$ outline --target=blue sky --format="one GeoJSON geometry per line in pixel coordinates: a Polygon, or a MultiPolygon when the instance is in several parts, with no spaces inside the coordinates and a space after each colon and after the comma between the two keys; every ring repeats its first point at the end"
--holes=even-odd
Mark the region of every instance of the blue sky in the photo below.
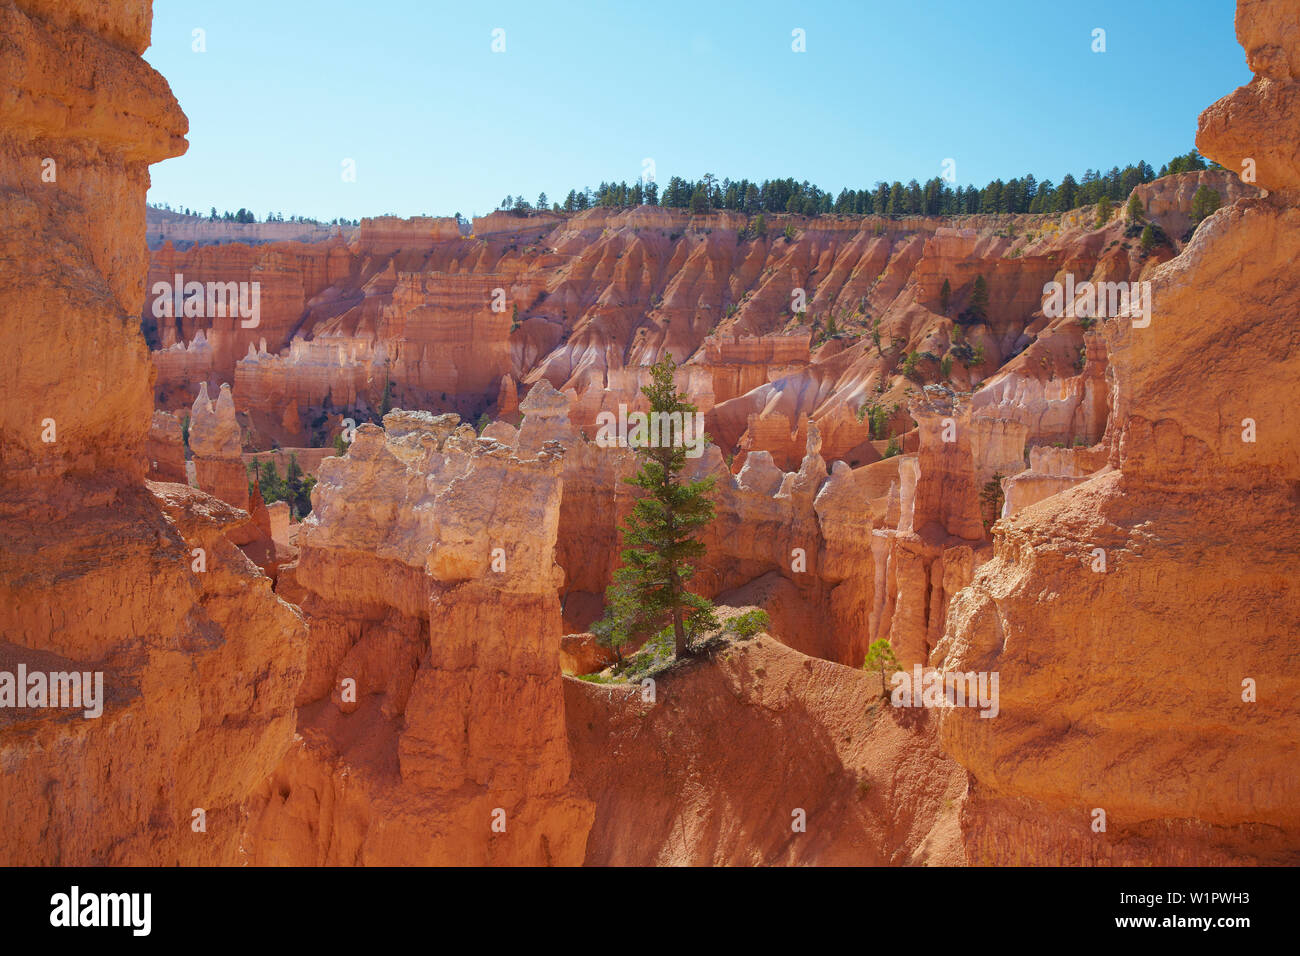
{"type": "Polygon", "coordinates": [[[939,175],[943,159],[953,157],[959,184],[1032,173],[1040,179],[1145,160],[1156,166],[1192,147],[1199,110],[1251,78],[1233,31],[1234,0],[909,0],[838,2],[497,3],[429,0],[155,0],[153,45],[144,57],[167,78],[190,121],[189,152],[153,167],[150,202],[321,218],[489,212],[509,193],[561,201],[570,188],[638,177],[650,157],[661,185],[672,175],[806,179],[828,190],[939,175]],[[1092,53],[1093,29],[1105,29],[1106,53],[1092,53]],[[356,182],[343,182],[341,162],[356,160],[356,182]],[[792,52],[794,29],[805,31],[806,53],[792,52]],[[206,53],[193,52],[195,28],[205,30],[206,53]],[[496,28],[504,30],[505,52],[491,52],[496,28]]]}

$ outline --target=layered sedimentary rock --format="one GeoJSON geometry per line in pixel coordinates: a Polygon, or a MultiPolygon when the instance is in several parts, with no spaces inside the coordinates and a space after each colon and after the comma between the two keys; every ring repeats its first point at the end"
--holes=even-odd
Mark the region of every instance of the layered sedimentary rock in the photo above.
{"type": "Polygon", "coordinates": [[[696,360],[708,367],[713,376],[712,389],[715,402],[722,402],[744,394],[759,386],[801,369],[810,362],[809,335],[805,334],[748,336],[727,335],[711,336],[704,341],[702,351],[696,354],[696,360]]]}
{"type": "MultiPolygon", "coordinates": [[[[311,629],[310,665],[299,695],[299,738],[259,796],[248,838],[249,852],[258,864],[577,864],[583,859],[593,807],[571,782],[560,665],[561,610],[558,589],[564,575],[553,559],[560,513],[562,448],[546,441],[529,456],[483,438],[452,416],[393,411],[382,428],[363,424],[346,457],[326,459],[321,467],[293,584],[311,629]]],[[[530,445],[527,423],[520,444],[530,445]]]]}
{"type": "Polygon", "coordinates": [[[174,448],[172,426],[153,429],[149,355],[139,329],[147,264],[143,215],[149,163],[183,152],[186,123],[165,81],[139,58],[149,42],[150,4],[142,0],[116,4],[22,0],[0,6],[0,341],[5,385],[0,400],[0,670],[77,672],[86,691],[102,680],[102,697],[69,707],[70,693],[35,709],[6,705],[0,711],[0,742],[6,797],[0,810],[0,860],[7,864],[232,864],[240,862],[243,804],[250,791],[278,762],[291,741],[304,638],[301,620],[225,535],[249,516],[184,485],[146,483],[159,439],[174,448]]]}
{"type": "MultiPolygon", "coordinates": [[[[772,634],[787,645],[808,654],[851,665],[860,664],[872,639],[889,636],[907,661],[924,660],[942,630],[947,596],[969,581],[976,553],[985,545],[973,480],[980,467],[973,451],[968,412],[961,412],[963,439],[950,445],[941,439],[942,420],[917,409],[927,423],[920,453],[854,469],[842,462],[826,465],[816,424],[810,425],[798,470],[784,471],[767,451],[752,452],[734,475],[716,446],[701,447],[699,457],[688,459],[684,474],[691,478],[712,477],[715,519],[702,533],[707,553],[696,562],[692,589],[730,605],[758,604],[772,616],[772,634]],[[911,478],[905,507],[890,515],[886,503],[891,483],[896,491],[901,474],[911,478]],[[892,544],[882,553],[873,550],[873,531],[887,536],[892,544]],[[906,539],[893,558],[894,539],[906,539]],[[921,486],[919,509],[915,487],[921,486]]],[[[620,526],[635,498],[625,481],[638,465],[631,449],[610,446],[582,433],[569,419],[573,396],[555,391],[544,381],[536,384],[520,406],[526,425],[516,438],[507,426],[489,426],[492,435],[524,456],[536,454],[546,440],[565,447],[563,495],[555,560],[566,570],[562,591],[565,630],[579,633],[598,617],[621,550],[620,526]]],[[[1009,425],[1022,440],[1014,457],[1023,458],[1023,426],[1009,425]]]]}
{"type": "Polygon", "coordinates": [[[1076,364],[1077,374],[1056,376],[1052,357],[1035,349],[1009,364],[989,379],[972,397],[972,406],[981,416],[1004,418],[1022,423],[1027,429],[1026,440],[1035,443],[1053,443],[1093,445],[1100,440],[1108,422],[1112,387],[1106,376],[1109,358],[1105,341],[1100,333],[1088,332],[1083,335],[1083,344],[1078,347],[1076,364]]]}
{"type": "Polygon", "coordinates": [[[1300,113],[1300,33],[1292,4],[1264,0],[1239,4],[1236,29],[1256,78],[1202,114],[1197,146],[1229,169],[1242,169],[1243,154],[1254,157],[1269,198],[1242,198],[1205,221],[1182,254],[1150,272],[1154,308],[1149,327],[1126,315],[1102,323],[1110,348],[1115,401],[1107,439],[1110,470],[1022,511],[1000,524],[993,558],[952,602],[947,631],[931,662],[950,670],[1001,672],[1001,714],[993,721],[956,709],[943,719],[943,746],[972,773],[972,794],[962,813],[972,861],[1007,863],[1273,863],[1300,860],[1300,774],[1295,757],[1300,728],[1295,654],[1297,553],[1286,531],[1300,523],[1300,417],[1289,397],[1300,387],[1300,358],[1293,344],[1300,289],[1289,280],[1300,245],[1299,176],[1291,155],[1300,113]],[[1242,388],[1244,382],[1268,382],[1267,389],[1242,388]]]}
{"type": "MultiPolygon", "coordinates": [[[[143,321],[159,327],[158,400],[168,408],[192,402],[198,381],[234,381],[241,412],[283,419],[291,406],[304,426],[323,410],[376,416],[383,404],[456,411],[472,420],[486,409],[510,417],[516,397],[540,380],[575,395],[571,420],[590,435],[601,412],[637,403],[646,365],[669,352],[685,367],[683,387],[709,418],[709,431],[739,469],[750,450],[768,450],[783,469],[799,467],[810,421],[817,422],[828,457],[863,466],[879,456],[857,411],[866,404],[905,405],[904,359],[918,356],[913,383],[942,381],[967,391],[1003,370],[979,401],[1014,408],[1035,442],[1097,440],[1105,426],[1104,345],[1087,346],[1086,322],[1042,314],[1043,285],[1070,275],[1074,280],[1137,281],[1153,264],[1172,255],[1188,227],[1192,195],[1204,184],[1229,201],[1256,191],[1220,170],[1174,175],[1138,188],[1147,214],[1173,241],[1143,256],[1123,216],[1098,227],[1091,208],[1058,215],[908,219],[775,216],[770,236],[755,237],[749,217],[728,211],[695,216],[657,206],[526,217],[497,214],[476,222],[470,235],[453,220],[366,220],[344,240],[157,250],[149,280],[264,281],[262,324],[245,330],[238,320],[197,317],[143,321]],[[962,317],[981,275],[989,288],[987,317],[974,323],[962,317]],[[507,376],[518,392],[500,387],[507,376]]],[[[303,428],[280,441],[305,445],[308,428],[303,428]]],[[[890,423],[896,435],[909,426],[899,419],[890,423]]]]}

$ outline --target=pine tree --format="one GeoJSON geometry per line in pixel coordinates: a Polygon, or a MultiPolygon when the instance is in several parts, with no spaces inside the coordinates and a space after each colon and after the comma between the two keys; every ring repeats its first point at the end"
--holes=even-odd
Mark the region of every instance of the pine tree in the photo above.
{"type": "Polygon", "coordinates": [[[958,319],[971,324],[987,321],[988,297],[987,285],[984,276],[981,274],[976,277],[967,308],[958,319]]]}
{"type": "Polygon", "coordinates": [[[951,288],[949,280],[945,278],[940,291],[940,304],[942,314],[947,315],[951,293],[951,288]]]}
{"type": "Polygon", "coordinates": [[[1141,255],[1144,257],[1150,253],[1155,245],[1155,235],[1151,225],[1147,224],[1142,231],[1139,244],[1141,255]]]}
{"type": "MultiPolygon", "coordinates": [[[[647,493],[637,500],[621,531],[626,548],[622,553],[623,566],[614,573],[615,583],[607,589],[607,608],[604,618],[591,627],[603,645],[617,648],[633,638],[648,636],[668,625],[673,627],[675,656],[679,659],[689,653],[689,637],[718,627],[711,602],[685,589],[695,571],[688,561],[702,557],[706,547],[694,535],[714,518],[714,507],[707,494],[714,484],[712,476],[699,480],[681,481],[680,474],[687,458],[683,441],[675,441],[664,447],[639,447],[635,450],[641,466],[635,476],[624,480],[647,493]]],[[[683,421],[696,410],[676,389],[673,373],[676,367],[670,354],[650,368],[651,383],[641,390],[649,400],[652,413],[681,416],[683,421]]]]}
{"type": "Polygon", "coordinates": [[[1112,211],[1111,204],[1109,198],[1103,195],[1099,199],[1097,203],[1096,224],[1097,228],[1103,226],[1111,219],[1112,211]]]}
{"type": "Polygon", "coordinates": [[[702,185],[695,188],[691,195],[689,202],[689,209],[692,214],[701,214],[709,212],[709,199],[706,191],[702,185]]]}
{"type": "Polygon", "coordinates": [[[1078,191],[1078,184],[1072,175],[1067,173],[1063,179],[1057,192],[1056,211],[1062,212],[1075,208],[1078,191]]]}
{"type": "Polygon", "coordinates": [[[883,698],[888,698],[890,694],[888,687],[890,675],[902,669],[887,638],[881,638],[871,644],[866,657],[862,666],[864,670],[878,670],[881,678],[881,693],[883,698]]]}
{"type": "Polygon", "coordinates": [[[1127,207],[1126,217],[1130,222],[1134,223],[1142,221],[1144,217],[1145,211],[1143,204],[1136,192],[1133,192],[1128,202],[1127,207]]]}
{"type": "Polygon", "coordinates": [[[1203,184],[1197,190],[1193,197],[1191,215],[1193,223],[1198,224],[1219,208],[1221,201],[1221,197],[1217,191],[1203,184]]]}

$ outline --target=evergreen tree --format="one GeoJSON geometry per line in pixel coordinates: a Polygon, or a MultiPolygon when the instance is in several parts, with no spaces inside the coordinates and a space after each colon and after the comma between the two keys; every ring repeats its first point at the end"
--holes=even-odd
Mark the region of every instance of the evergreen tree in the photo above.
{"type": "Polygon", "coordinates": [[[889,684],[892,674],[903,669],[896,657],[887,638],[880,638],[869,646],[868,653],[862,666],[863,670],[878,670],[881,678],[881,693],[883,698],[890,698],[889,684]]]}
{"type": "Polygon", "coordinates": [[[903,214],[905,207],[905,195],[903,186],[900,181],[895,181],[890,188],[888,200],[887,214],[892,217],[895,217],[903,214]]]}
{"type": "Polygon", "coordinates": [[[972,325],[987,320],[988,298],[987,282],[981,273],[976,277],[967,307],[958,319],[972,325]]]}
{"type": "Polygon", "coordinates": [[[1141,222],[1144,218],[1145,210],[1142,202],[1138,195],[1134,192],[1130,197],[1127,206],[1126,218],[1132,223],[1141,222]]]}
{"type": "Polygon", "coordinates": [[[258,480],[259,487],[264,501],[277,501],[284,499],[284,484],[278,473],[274,460],[270,459],[262,465],[258,480]]]}
{"type": "Polygon", "coordinates": [[[1140,239],[1140,251],[1143,257],[1149,254],[1155,246],[1155,235],[1152,226],[1148,223],[1143,229],[1140,239]]]}
{"type": "MultiPolygon", "coordinates": [[[[703,556],[706,547],[694,535],[714,518],[714,506],[706,494],[713,487],[713,478],[685,481],[679,477],[687,458],[683,442],[675,440],[665,447],[638,447],[635,452],[641,464],[636,476],[624,480],[646,492],[635,504],[621,531],[626,548],[622,553],[623,566],[614,573],[615,583],[608,588],[606,615],[591,628],[603,645],[616,648],[633,638],[651,635],[668,625],[673,627],[675,656],[679,659],[689,653],[689,636],[718,627],[711,602],[685,589],[695,571],[687,562],[703,556]]],[[[650,410],[664,415],[690,415],[696,410],[676,389],[674,378],[675,362],[667,355],[650,369],[651,383],[642,389],[650,403],[650,410]]]]}
{"type": "Polygon", "coordinates": [[[947,315],[950,301],[951,291],[950,281],[945,277],[940,292],[940,304],[942,314],[947,315]]]}
{"type": "Polygon", "coordinates": [[[1073,176],[1067,172],[1057,192],[1057,211],[1067,211],[1076,207],[1079,190],[1077,182],[1073,176]]]}
{"type": "Polygon", "coordinates": [[[1108,197],[1103,195],[1097,202],[1096,225],[1098,227],[1104,226],[1109,220],[1112,214],[1112,210],[1110,201],[1108,197]]]}
{"type": "Polygon", "coordinates": [[[700,214],[707,213],[710,207],[707,193],[703,185],[699,185],[694,190],[691,195],[689,203],[689,209],[692,214],[700,214]]]}
{"type": "Polygon", "coordinates": [[[1198,224],[1218,209],[1221,203],[1221,197],[1217,191],[1207,186],[1201,185],[1194,195],[1191,210],[1191,216],[1194,224],[1198,224]]]}

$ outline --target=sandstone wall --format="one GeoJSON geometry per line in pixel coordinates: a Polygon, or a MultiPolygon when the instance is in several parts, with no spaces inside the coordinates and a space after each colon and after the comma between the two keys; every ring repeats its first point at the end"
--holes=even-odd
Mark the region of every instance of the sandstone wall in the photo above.
{"type": "Polygon", "coordinates": [[[325,459],[320,469],[293,584],[311,628],[310,667],[298,698],[300,738],[258,796],[248,839],[253,860],[260,864],[578,864],[583,858],[593,808],[571,780],[560,671],[560,568],[553,562],[561,496],[561,449],[554,443],[524,457],[448,417],[396,411],[385,417],[385,428],[363,425],[346,457],[325,459]]]}
{"type": "Polygon", "coordinates": [[[1106,323],[1116,406],[1107,436],[1113,468],[1001,523],[993,557],[953,602],[945,637],[931,659],[947,669],[1001,672],[1001,714],[992,721],[954,710],[943,721],[943,746],[973,774],[973,798],[962,816],[974,862],[1271,863],[1300,860],[1300,783],[1294,751],[1300,728],[1294,656],[1297,558],[1288,532],[1300,519],[1294,490],[1300,477],[1300,419],[1288,396],[1300,385],[1300,354],[1292,347],[1300,290],[1288,278],[1300,245],[1299,174],[1289,158],[1300,114],[1300,38],[1291,3],[1257,0],[1238,7],[1237,30],[1256,78],[1202,114],[1197,144],[1206,155],[1237,171],[1245,154],[1254,157],[1269,198],[1242,198],[1207,219],[1181,255],[1151,271],[1155,312],[1150,327],[1136,327],[1129,317],[1106,323]],[[1097,808],[1106,812],[1105,833],[1091,827],[1097,808]]]}
{"type": "Polygon", "coordinates": [[[81,710],[5,708],[0,716],[0,750],[5,766],[5,799],[0,810],[0,860],[7,864],[234,864],[240,862],[243,804],[251,789],[278,763],[294,732],[293,700],[304,650],[302,621],[228,538],[249,516],[184,485],[145,483],[153,461],[151,367],[139,324],[148,263],[143,218],[149,163],[184,152],[186,122],[165,81],[139,57],[149,42],[151,8],[147,0],[120,3],[23,1],[0,4],[0,351],[4,362],[0,409],[0,653],[4,668],[102,672],[105,699],[101,716],[85,719],[81,710]]]}

